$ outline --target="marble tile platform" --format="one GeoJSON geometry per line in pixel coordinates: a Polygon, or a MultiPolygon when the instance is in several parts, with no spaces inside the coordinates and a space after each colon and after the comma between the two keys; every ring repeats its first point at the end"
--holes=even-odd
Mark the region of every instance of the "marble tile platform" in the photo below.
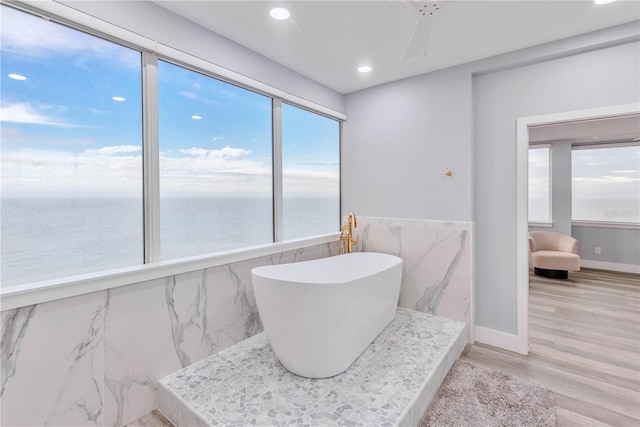
{"type": "Polygon", "coordinates": [[[388,426],[399,425],[417,425],[452,365],[458,358],[466,342],[463,323],[425,313],[399,308],[394,319],[347,371],[334,377],[323,379],[303,378],[290,373],[280,364],[263,332],[161,379],[158,394],[158,409],[177,426],[254,425],[328,425],[349,426],[372,425],[388,426]]]}

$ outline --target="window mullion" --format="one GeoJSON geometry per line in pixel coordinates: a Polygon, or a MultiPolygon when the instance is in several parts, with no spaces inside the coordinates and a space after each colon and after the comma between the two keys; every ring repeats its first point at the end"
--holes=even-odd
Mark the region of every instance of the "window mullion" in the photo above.
{"type": "Polygon", "coordinates": [[[149,53],[143,53],[143,166],[144,221],[144,263],[160,262],[160,206],[159,183],[159,130],[157,57],[149,53]]]}
{"type": "Polygon", "coordinates": [[[282,166],[282,117],[281,100],[274,98],[272,102],[272,118],[273,122],[272,127],[273,136],[272,140],[273,152],[272,156],[273,160],[273,210],[274,232],[274,241],[277,242],[283,241],[283,194],[282,177],[283,173],[282,166]]]}

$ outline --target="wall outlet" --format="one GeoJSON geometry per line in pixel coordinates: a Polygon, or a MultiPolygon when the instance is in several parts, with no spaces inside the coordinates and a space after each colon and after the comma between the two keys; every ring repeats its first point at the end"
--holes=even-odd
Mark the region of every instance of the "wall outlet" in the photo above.
{"type": "Polygon", "coordinates": [[[601,247],[595,247],[594,250],[595,254],[597,255],[601,255],[601,247]]]}

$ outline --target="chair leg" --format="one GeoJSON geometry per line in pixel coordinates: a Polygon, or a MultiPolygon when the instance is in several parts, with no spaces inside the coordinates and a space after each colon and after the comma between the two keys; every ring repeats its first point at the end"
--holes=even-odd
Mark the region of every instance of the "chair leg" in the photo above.
{"type": "Polygon", "coordinates": [[[540,276],[553,279],[567,279],[568,277],[568,272],[564,270],[555,270],[545,269],[534,267],[534,274],[540,276]]]}

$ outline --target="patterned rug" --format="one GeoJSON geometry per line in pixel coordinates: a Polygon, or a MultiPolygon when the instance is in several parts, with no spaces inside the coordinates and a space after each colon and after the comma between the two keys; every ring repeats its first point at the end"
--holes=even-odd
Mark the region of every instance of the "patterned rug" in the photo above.
{"type": "Polygon", "coordinates": [[[481,426],[485,427],[494,426],[547,426],[551,427],[556,425],[554,396],[550,390],[504,373],[470,364],[466,362],[457,361],[450,371],[420,423],[420,427],[456,426],[465,427],[481,426]]]}

